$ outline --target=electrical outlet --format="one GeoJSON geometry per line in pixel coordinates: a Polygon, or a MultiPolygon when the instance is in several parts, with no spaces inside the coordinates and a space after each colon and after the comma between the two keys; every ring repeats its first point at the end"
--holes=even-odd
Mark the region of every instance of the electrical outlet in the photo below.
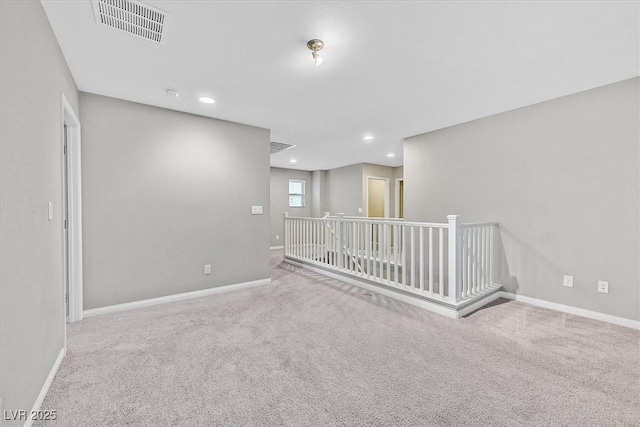
{"type": "Polygon", "coordinates": [[[262,215],[263,213],[263,206],[252,206],[252,215],[262,215]]]}
{"type": "Polygon", "coordinates": [[[363,211],[363,210],[360,206],[358,209],[358,213],[362,213],[363,211]]]}
{"type": "Polygon", "coordinates": [[[204,266],[204,274],[206,275],[210,275],[211,273],[211,265],[209,264],[205,265],[204,266]]]}
{"type": "Polygon", "coordinates": [[[598,292],[603,293],[608,293],[608,288],[609,286],[608,282],[604,281],[598,281],[598,292]]]}
{"type": "Polygon", "coordinates": [[[280,236],[278,235],[276,235],[276,240],[279,240],[280,238],[280,236]]]}
{"type": "Polygon", "coordinates": [[[573,276],[564,275],[563,286],[569,287],[573,287],[573,276]]]}

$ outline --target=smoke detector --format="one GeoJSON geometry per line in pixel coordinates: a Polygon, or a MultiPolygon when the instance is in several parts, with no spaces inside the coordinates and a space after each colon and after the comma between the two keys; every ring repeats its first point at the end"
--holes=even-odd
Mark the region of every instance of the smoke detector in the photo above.
{"type": "Polygon", "coordinates": [[[93,0],[94,14],[97,23],[113,28],[156,43],[163,44],[166,37],[165,32],[165,27],[168,16],[166,12],[135,0],[93,0]]]}

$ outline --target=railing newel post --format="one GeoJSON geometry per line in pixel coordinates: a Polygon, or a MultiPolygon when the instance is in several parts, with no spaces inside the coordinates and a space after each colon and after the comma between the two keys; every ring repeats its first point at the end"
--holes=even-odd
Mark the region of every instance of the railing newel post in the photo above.
{"type": "Polygon", "coordinates": [[[286,257],[288,254],[288,247],[287,240],[288,242],[287,224],[288,212],[284,212],[283,215],[283,255],[286,257]]]}
{"type": "Polygon", "coordinates": [[[460,230],[460,215],[447,215],[448,223],[448,295],[450,300],[455,303],[459,300],[460,294],[459,284],[460,280],[459,274],[460,272],[461,261],[460,250],[461,250],[460,239],[461,235],[460,230]]]}

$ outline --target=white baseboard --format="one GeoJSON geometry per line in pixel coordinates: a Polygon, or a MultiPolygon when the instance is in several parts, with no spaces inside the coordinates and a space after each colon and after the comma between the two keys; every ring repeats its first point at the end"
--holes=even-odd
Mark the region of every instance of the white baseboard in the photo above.
{"type": "Polygon", "coordinates": [[[271,245],[270,250],[275,250],[282,249],[285,247],[283,246],[272,246],[271,245]]]}
{"type": "MultiPolygon", "coordinates": [[[[50,372],[35,402],[32,409],[31,414],[40,410],[42,404],[54,379],[55,376],[65,356],[66,352],[64,348],[62,348],[59,353],[57,358],[54,363],[50,372]]],[[[25,422],[24,427],[30,427],[33,423],[33,419],[29,419],[25,422]]]]}
{"type": "Polygon", "coordinates": [[[625,318],[602,313],[580,308],[556,303],[512,293],[504,291],[500,291],[500,296],[509,299],[557,311],[575,315],[592,319],[640,330],[640,321],[625,318]]]}
{"type": "Polygon", "coordinates": [[[83,311],[83,318],[134,309],[172,302],[195,298],[237,290],[258,286],[271,284],[271,279],[269,278],[223,286],[195,291],[166,296],[143,300],[91,309],[83,311]]]}

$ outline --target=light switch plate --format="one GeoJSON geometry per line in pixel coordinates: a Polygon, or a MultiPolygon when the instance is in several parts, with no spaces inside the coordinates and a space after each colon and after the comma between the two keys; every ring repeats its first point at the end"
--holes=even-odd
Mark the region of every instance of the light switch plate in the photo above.
{"type": "Polygon", "coordinates": [[[210,275],[211,273],[211,265],[209,264],[205,265],[204,266],[204,274],[206,275],[210,275]]]}
{"type": "Polygon", "coordinates": [[[364,210],[360,207],[359,209],[358,207],[358,213],[362,213],[363,211],[364,210]]]}
{"type": "Polygon", "coordinates": [[[564,275],[563,286],[569,287],[573,287],[573,276],[564,275]]]}
{"type": "Polygon", "coordinates": [[[263,213],[263,206],[252,206],[252,215],[262,215],[263,213]]]}

